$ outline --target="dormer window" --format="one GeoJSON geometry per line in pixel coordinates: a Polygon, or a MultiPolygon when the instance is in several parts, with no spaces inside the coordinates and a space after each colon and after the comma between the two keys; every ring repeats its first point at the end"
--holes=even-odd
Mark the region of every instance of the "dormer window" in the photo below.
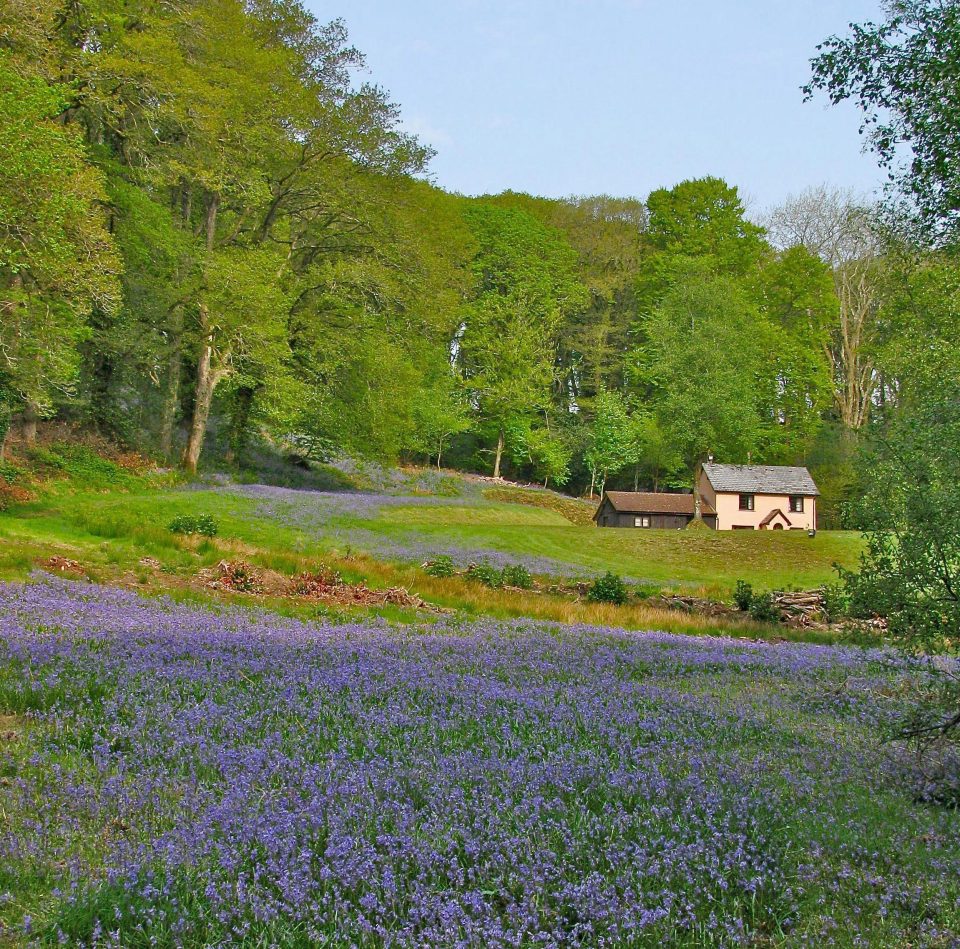
{"type": "Polygon", "coordinates": [[[793,513],[803,513],[804,509],[804,496],[791,496],[790,501],[790,511],[793,513]]]}
{"type": "Polygon", "coordinates": [[[739,509],[745,511],[753,511],[755,506],[754,501],[754,494],[739,494],[739,509]]]}

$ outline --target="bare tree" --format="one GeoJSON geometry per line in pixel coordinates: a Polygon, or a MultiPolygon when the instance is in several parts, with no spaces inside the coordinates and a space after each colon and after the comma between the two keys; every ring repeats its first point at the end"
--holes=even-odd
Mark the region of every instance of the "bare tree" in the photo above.
{"type": "Polygon", "coordinates": [[[783,248],[801,245],[831,266],[839,304],[839,320],[826,347],[833,375],[835,404],[843,424],[850,430],[858,430],[865,424],[878,389],[879,381],[872,353],[872,345],[876,330],[882,250],[882,242],[874,225],[874,209],[851,191],[819,185],[787,199],[786,203],[770,212],[765,223],[770,241],[783,248]]]}

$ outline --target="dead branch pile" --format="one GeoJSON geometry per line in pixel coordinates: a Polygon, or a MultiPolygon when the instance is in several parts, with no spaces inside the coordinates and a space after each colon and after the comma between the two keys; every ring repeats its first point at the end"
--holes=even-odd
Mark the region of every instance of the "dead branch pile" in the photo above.
{"type": "Polygon", "coordinates": [[[314,573],[304,572],[293,578],[286,577],[274,571],[263,570],[243,561],[224,561],[212,568],[200,571],[201,582],[210,589],[252,594],[294,597],[307,600],[351,606],[375,606],[392,605],[436,612],[446,612],[400,586],[383,590],[371,589],[363,583],[352,584],[346,581],[335,571],[324,569],[314,573]]]}
{"type": "Polygon", "coordinates": [[[674,609],[689,613],[712,616],[725,616],[738,611],[732,607],[720,602],[690,595],[668,594],[663,594],[646,599],[646,603],[652,606],[674,609]]]}
{"type": "Polygon", "coordinates": [[[370,589],[364,583],[352,584],[345,581],[334,571],[321,571],[317,573],[302,573],[292,581],[292,593],[300,598],[320,600],[348,605],[394,605],[404,607],[437,611],[439,609],[402,587],[394,587],[384,590],[370,589]]]}
{"type": "Polygon", "coordinates": [[[57,555],[49,558],[44,562],[44,566],[48,569],[66,573],[81,574],[85,572],[84,568],[78,561],[57,555]]]}
{"type": "Polygon", "coordinates": [[[256,594],[265,593],[264,572],[245,561],[232,561],[222,560],[215,567],[201,570],[199,576],[204,585],[211,589],[235,592],[256,594]]]}

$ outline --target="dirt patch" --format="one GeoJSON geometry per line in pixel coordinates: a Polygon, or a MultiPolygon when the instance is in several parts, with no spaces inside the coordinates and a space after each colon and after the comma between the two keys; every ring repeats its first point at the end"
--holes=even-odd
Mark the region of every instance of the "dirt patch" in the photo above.
{"type": "Polygon", "coordinates": [[[229,561],[223,560],[214,567],[200,571],[199,578],[206,588],[246,594],[278,596],[301,600],[348,606],[381,606],[390,605],[439,613],[446,611],[401,587],[395,587],[384,590],[368,588],[364,583],[347,583],[336,571],[324,570],[315,573],[305,572],[291,579],[274,571],[261,569],[244,561],[229,561]]]}
{"type": "Polygon", "coordinates": [[[75,560],[61,556],[55,555],[42,562],[42,566],[48,570],[80,576],[85,575],[85,569],[82,564],[75,560]]]}
{"type": "Polygon", "coordinates": [[[16,715],[4,715],[0,714],[0,747],[19,741],[22,736],[26,721],[24,717],[16,715]]]}

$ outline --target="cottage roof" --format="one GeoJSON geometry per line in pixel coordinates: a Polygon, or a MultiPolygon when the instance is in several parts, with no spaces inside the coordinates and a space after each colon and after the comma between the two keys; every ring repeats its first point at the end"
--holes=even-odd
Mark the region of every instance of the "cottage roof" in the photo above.
{"type": "Polygon", "coordinates": [[[714,489],[719,492],[814,496],[819,495],[819,491],[806,467],[740,465],[705,463],[703,470],[714,489]]]}
{"type": "MultiPolygon", "coordinates": [[[[610,491],[604,495],[618,513],[639,514],[673,514],[694,516],[694,498],[692,494],[641,492],[632,492],[610,491]]],[[[702,515],[712,515],[717,512],[705,501],[701,502],[701,511],[702,515]]]]}

